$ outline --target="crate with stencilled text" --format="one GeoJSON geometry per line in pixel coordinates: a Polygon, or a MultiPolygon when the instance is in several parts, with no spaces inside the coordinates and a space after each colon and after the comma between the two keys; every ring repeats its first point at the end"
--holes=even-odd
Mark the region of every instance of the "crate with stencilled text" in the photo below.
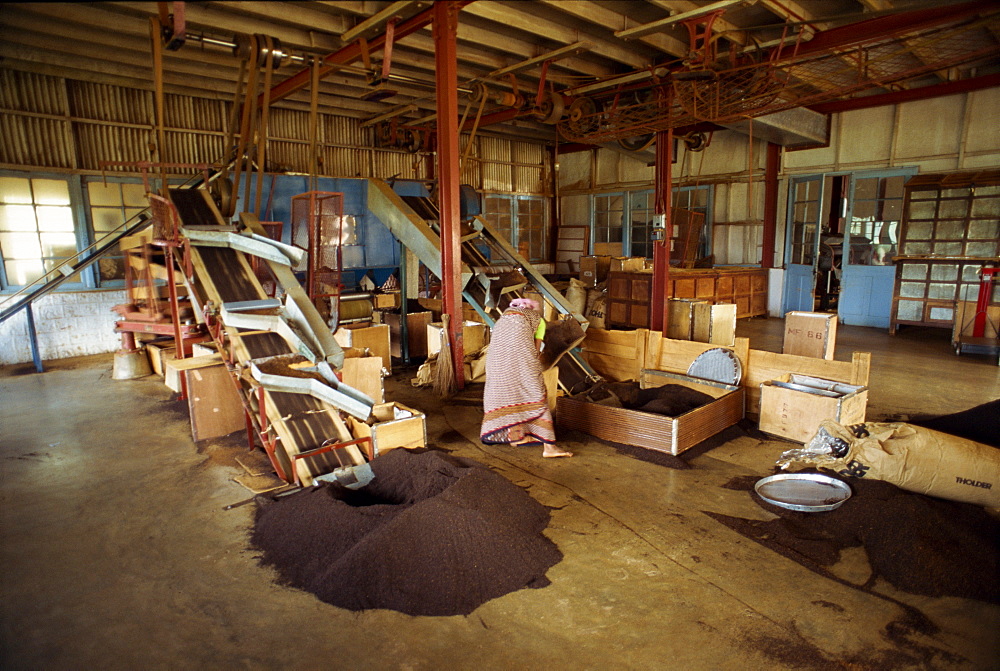
{"type": "Polygon", "coordinates": [[[842,383],[809,376],[791,373],[774,380],[764,381],[761,386],[759,429],[765,433],[803,443],[809,441],[815,434],[822,420],[833,420],[843,425],[859,424],[865,422],[868,393],[867,387],[842,383]]]}
{"type": "Polygon", "coordinates": [[[785,314],[785,326],[782,353],[833,360],[836,342],[837,322],[837,315],[833,314],[796,311],[792,311],[785,314]]]}

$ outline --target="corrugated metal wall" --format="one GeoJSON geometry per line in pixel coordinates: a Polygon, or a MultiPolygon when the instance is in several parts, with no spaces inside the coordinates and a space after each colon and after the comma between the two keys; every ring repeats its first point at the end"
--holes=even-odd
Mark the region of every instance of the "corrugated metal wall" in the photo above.
{"type": "MultiPolygon", "coordinates": [[[[154,160],[150,147],[155,141],[155,106],[152,92],[0,69],[0,132],[6,141],[0,143],[0,166],[7,169],[101,171],[101,161],[134,162],[154,160]]],[[[362,127],[358,119],[321,113],[318,134],[319,173],[327,176],[426,179],[433,178],[432,154],[373,148],[374,130],[362,127]]],[[[543,145],[478,134],[462,167],[462,181],[485,191],[542,195],[550,195],[551,158],[543,145]]],[[[165,149],[162,159],[168,162],[200,164],[217,162],[225,155],[225,134],[232,102],[169,94],[165,95],[165,149]]],[[[308,173],[310,166],[309,112],[274,107],[270,112],[267,153],[268,170],[308,173]]]]}

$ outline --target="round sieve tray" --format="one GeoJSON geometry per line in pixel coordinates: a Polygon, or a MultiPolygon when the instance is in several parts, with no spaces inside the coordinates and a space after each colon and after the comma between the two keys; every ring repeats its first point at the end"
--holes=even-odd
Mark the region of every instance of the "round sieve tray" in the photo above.
{"type": "Polygon", "coordinates": [[[852,495],[848,483],[826,475],[810,473],[799,473],[797,474],[779,474],[763,478],[755,484],[755,492],[767,502],[787,509],[804,512],[822,512],[836,509],[852,495]]]}

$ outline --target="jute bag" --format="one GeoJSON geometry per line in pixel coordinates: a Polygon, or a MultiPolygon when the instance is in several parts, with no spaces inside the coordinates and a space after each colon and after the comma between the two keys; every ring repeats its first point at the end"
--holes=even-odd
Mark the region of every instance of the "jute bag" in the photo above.
{"type": "Polygon", "coordinates": [[[786,451],[777,462],[781,468],[809,465],[833,470],[844,476],[884,480],[913,492],[990,507],[1000,507],[1000,449],[948,434],[904,423],[867,423],[845,427],[831,420],[824,420],[816,434],[804,447],[786,451]]]}

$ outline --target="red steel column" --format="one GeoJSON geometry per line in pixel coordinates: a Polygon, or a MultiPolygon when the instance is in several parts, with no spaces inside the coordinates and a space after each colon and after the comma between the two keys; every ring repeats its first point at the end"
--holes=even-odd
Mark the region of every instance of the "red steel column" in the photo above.
{"type": "Polygon", "coordinates": [[[659,131],[656,137],[655,164],[655,194],[654,213],[665,215],[665,226],[662,240],[653,243],[653,282],[650,306],[650,330],[666,334],[669,320],[667,305],[669,281],[670,248],[672,231],[671,217],[673,141],[673,130],[659,131]]]}
{"type": "Polygon", "coordinates": [[[761,268],[773,268],[777,226],[778,200],[778,175],[780,168],[781,146],[768,142],[767,149],[764,184],[765,188],[764,197],[764,210],[762,240],[761,268]]]}
{"type": "Polygon", "coordinates": [[[464,356],[460,246],[459,155],[457,52],[457,19],[461,4],[449,1],[438,1],[433,4],[433,34],[436,70],[437,145],[441,246],[441,268],[443,313],[450,315],[449,339],[451,343],[455,377],[458,389],[464,388],[464,356]]]}

